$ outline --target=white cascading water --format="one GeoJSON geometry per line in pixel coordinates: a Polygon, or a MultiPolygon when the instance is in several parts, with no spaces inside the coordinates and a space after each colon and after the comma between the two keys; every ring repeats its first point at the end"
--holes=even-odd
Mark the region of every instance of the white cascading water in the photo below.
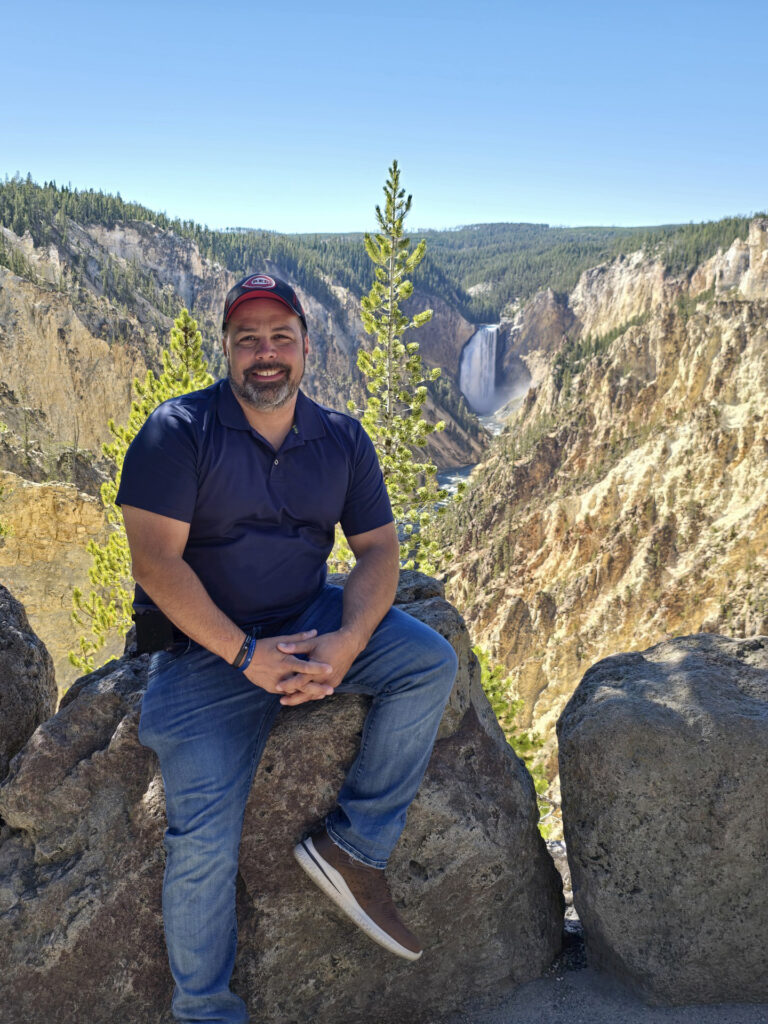
{"type": "Polygon", "coordinates": [[[471,337],[462,350],[459,373],[459,387],[473,411],[480,414],[492,413],[496,407],[495,369],[498,325],[482,325],[471,337]]]}

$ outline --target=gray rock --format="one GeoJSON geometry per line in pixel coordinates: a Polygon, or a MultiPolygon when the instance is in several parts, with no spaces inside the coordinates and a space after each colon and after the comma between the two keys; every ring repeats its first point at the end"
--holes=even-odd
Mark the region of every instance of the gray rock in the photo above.
{"type": "Polygon", "coordinates": [[[52,715],[56,707],[57,693],[52,659],[44,645],[32,630],[23,606],[0,584],[0,780],[6,776],[11,758],[22,748],[39,724],[52,715]]]}
{"type": "Polygon", "coordinates": [[[628,982],[647,1002],[670,1004],[768,1001],[768,680],[768,637],[734,640],[708,633],[665,641],[641,653],[619,655],[602,660],[587,672],[558,721],[563,818],[576,909],[584,927],[588,961],[628,982]]]}
{"type": "MultiPolygon", "coordinates": [[[[393,891],[409,922],[429,946],[421,960],[413,965],[386,954],[362,935],[318,892],[292,860],[291,845],[332,805],[345,768],[354,756],[367,704],[363,697],[347,697],[290,710],[277,719],[246,810],[238,883],[239,949],[233,984],[249,1004],[254,1020],[271,1024],[316,1020],[322,1024],[357,1024],[360,1020],[426,1022],[466,1004],[497,1001],[505,991],[543,973],[559,949],[563,907],[560,880],[536,828],[537,812],[532,781],[501,735],[479,684],[479,672],[462,619],[428,580],[403,573],[403,606],[444,633],[456,647],[460,660],[459,678],[426,776],[389,869],[393,891]]],[[[80,680],[68,693],[58,714],[35,732],[0,792],[0,811],[8,824],[0,836],[0,946],[7,954],[0,980],[0,1020],[21,1024],[158,1024],[169,1020],[171,985],[163,944],[160,905],[164,804],[155,758],[136,739],[147,657],[126,657],[80,680]]]]}

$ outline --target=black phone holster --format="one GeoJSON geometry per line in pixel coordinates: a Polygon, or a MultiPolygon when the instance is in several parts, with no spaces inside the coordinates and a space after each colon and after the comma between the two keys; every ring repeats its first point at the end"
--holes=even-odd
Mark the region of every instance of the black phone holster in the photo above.
{"type": "Polygon", "coordinates": [[[180,632],[160,610],[149,610],[132,615],[136,625],[137,654],[151,653],[162,650],[169,650],[176,644],[188,639],[184,634],[180,632]]]}

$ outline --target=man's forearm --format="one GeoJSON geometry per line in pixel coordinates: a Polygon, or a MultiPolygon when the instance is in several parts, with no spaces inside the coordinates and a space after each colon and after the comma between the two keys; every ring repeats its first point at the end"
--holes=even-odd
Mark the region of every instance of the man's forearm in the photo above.
{"type": "Polygon", "coordinates": [[[179,630],[204,647],[228,661],[232,661],[240,648],[245,634],[211,599],[196,573],[183,559],[172,557],[139,569],[134,564],[134,577],[156,605],[179,630]]]}
{"type": "Polygon", "coordinates": [[[343,599],[342,630],[355,638],[360,651],[364,649],[375,629],[391,607],[395,596],[399,575],[399,563],[397,555],[386,549],[374,548],[360,555],[345,584],[343,599]]]}

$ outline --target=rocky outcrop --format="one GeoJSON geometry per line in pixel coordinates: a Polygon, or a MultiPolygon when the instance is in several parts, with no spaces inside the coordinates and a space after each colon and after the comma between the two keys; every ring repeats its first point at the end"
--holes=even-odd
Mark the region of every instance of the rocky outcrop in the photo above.
{"type": "Polygon", "coordinates": [[[583,335],[598,337],[632,321],[651,314],[661,307],[669,305],[685,288],[684,280],[668,273],[662,261],[640,251],[626,256],[622,256],[607,264],[603,264],[584,272],[569,297],[569,305],[583,335]]]}
{"type": "MultiPolygon", "coordinates": [[[[13,474],[0,471],[0,521],[7,534],[0,538],[0,578],[7,582],[24,606],[34,629],[43,640],[53,659],[58,687],[62,693],[81,673],[69,663],[68,652],[77,647],[76,638],[83,631],[71,621],[73,587],[78,586],[87,593],[90,588],[88,573],[92,559],[85,546],[90,538],[103,545],[108,537],[101,501],[80,492],[71,484],[35,484],[13,474]]],[[[112,638],[102,654],[105,659],[122,653],[122,641],[112,638]]]]}
{"type": "MultiPolygon", "coordinates": [[[[536,828],[537,813],[532,781],[505,742],[483,694],[463,620],[442,598],[436,582],[404,572],[398,597],[401,606],[444,633],[459,653],[459,675],[426,776],[389,869],[395,897],[407,906],[406,918],[430,946],[418,964],[408,966],[378,950],[317,893],[290,857],[291,845],[329,808],[356,746],[366,707],[365,698],[342,698],[285,712],[278,720],[263,757],[246,812],[238,884],[240,943],[234,984],[259,1020],[280,1024],[316,1019],[328,1024],[426,1020],[472,1001],[497,1000],[503,990],[541,974],[559,947],[563,907],[560,879],[536,828]]],[[[171,985],[165,961],[160,914],[163,813],[162,787],[154,756],[136,741],[147,658],[127,657],[79,681],[65,696],[59,713],[39,728],[16,761],[0,796],[0,812],[8,824],[0,836],[0,941],[7,957],[0,980],[0,1008],[14,1024],[126,1024],[167,1022],[171,985]]]]}
{"type": "Polygon", "coordinates": [[[704,633],[669,640],[641,653],[615,655],[589,669],[563,712],[558,725],[563,814],[575,905],[584,928],[589,962],[629,983],[647,1002],[676,1003],[768,1002],[768,861],[765,857],[768,810],[764,795],[768,786],[768,635],[739,641],[704,633]]]}
{"type": "Polygon", "coordinates": [[[106,319],[100,326],[82,320],[65,294],[47,289],[15,276],[4,267],[0,267],[0,418],[17,436],[43,443],[52,454],[65,445],[96,450],[110,437],[107,425],[109,418],[126,421],[130,408],[130,385],[133,378],[145,376],[148,358],[146,345],[129,336],[113,337],[106,319]]]}
{"type": "Polygon", "coordinates": [[[6,776],[11,759],[23,747],[38,725],[50,717],[55,710],[57,695],[52,661],[45,647],[31,629],[23,607],[4,586],[0,585],[0,781],[6,776]]]}
{"type": "Polygon", "coordinates": [[[689,292],[694,295],[709,289],[717,296],[742,297],[748,299],[768,299],[768,218],[755,218],[750,224],[747,241],[736,239],[726,252],[721,251],[702,264],[693,275],[689,292]]]}
{"type": "Polygon", "coordinates": [[[555,293],[550,287],[537,293],[523,305],[518,302],[511,304],[503,310],[499,336],[506,336],[506,351],[523,357],[535,350],[543,355],[551,355],[561,345],[563,337],[574,327],[575,319],[566,295],[555,293]]]}

